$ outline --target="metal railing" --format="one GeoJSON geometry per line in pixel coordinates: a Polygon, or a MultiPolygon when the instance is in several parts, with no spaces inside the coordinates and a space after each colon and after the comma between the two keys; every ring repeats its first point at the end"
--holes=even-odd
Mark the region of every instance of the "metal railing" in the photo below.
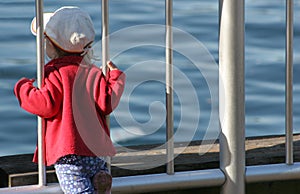
{"type": "Polygon", "coordinates": [[[173,42],[172,26],[173,14],[173,1],[171,0],[165,0],[165,16],[166,20],[165,24],[166,28],[166,48],[165,52],[166,64],[166,108],[167,112],[166,119],[166,130],[167,152],[167,173],[170,175],[174,174],[174,140],[173,136],[174,132],[173,122],[174,124],[173,105],[173,52],[172,48],[173,42]]]}
{"type": "Polygon", "coordinates": [[[220,144],[220,167],[224,173],[226,178],[224,183],[221,189],[221,193],[227,194],[231,194],[235,193],[242,194],[245,192],[245,75],[245,67],[244,47],[245,49],[244,38],[245,25],[244,18],[244,0],[220,0],[219,15],[219,97],[219,114],[221,127],[220,144]]]}
{"type": "MultiPolygon", "coordinates": [[[[244,0],[220,0],[219,13],[220,28],[219,33],[219,51],[220,83],[221,87],[220,98],[226,99],[220,102],[220,120],[222,132],[220,138],[220,169],[201,170],[197,171],[174,172],[174,165],[173,156],[174,152],[173,131],[173,76],[172,67],[173,61],[172,46],[173,42],[172,33],[172,0],[165,0],[166,14],[166,81],[167,136],[167,172],[162,174],[143,175],[127,177],[114,178],[112,192],[125,192],[133,193],[141,191],[158,191],[172,189],[179,189],[215,186],[221,186],[221,193],[226,194],[238,193],[241,194],[245,193],[245,183],[250,183],[264,181],[284,180],[293,179],[300,179],[300,163],[293,163],[293,76],[293,0],[286,0],[286,164],[280,164],[253,166],[245,167],[245,119],[244,52],[244,34],[245,29],[244,12],[244,0]]],[[[43,40],[42,23],[43,0],[36,0],[37,12],[37,38],[38,58],[37,62],[38,66],[38,83],[42,85],[43,71],[43,40]]],[[[108,49],[109,45],[108,40],[108,0],[102,0],[102,34],[104,38],[102,43],[103,49],[103,67],[105,72],[106,61],[109,59],[108,49]]],[[[42,127],[39,123],[39,177],[39,185],[46,185],[45,171],[43,165],[42,138],[42,127]]]]}
{"type": "MultiPolygon", "coordinates": [[[[102,57],[102,72],[103,72],[105,76],[107,72],[107,63],[109,60],[109,0],[102,0],[101,10],[102,16],[102,57]]],[[[109,172],[111,172],[111,157],[107,157],[106,160],[107,160],[108,168],[109,172]]],[[[108,127],[110,127],[110,116],[108,115],[107,114],[106,119],[108,127]]]]}
{"type": "Polygon", "coordinates": [[[286,101],[286,117],[285,119],[286,123],[285,128],[286,126],[286,164],[293,164],[293,0],[286,0],[286,58],[286,101]]]}
{"type": "MultiPolygon", "coordinates": [[[[36,36],[37,50],[37,83],[39,88],[41,88],[43,84],[44,72],[45,55],[44,52],[44,32],[43,11],[43,0],[36,0],[36,20],[37,32],[36,36]]],[[[46,185],[46,169],[44,163],[45,165],[44,148],[44,134],[43,127],[44,123],[42,118],[40,117],[39,116],[37,120],[38,124],[38,130],[37,128],[38,134],[38,170],[39,174],[38,179],[38,183],[41,187],[46,185]]]]}

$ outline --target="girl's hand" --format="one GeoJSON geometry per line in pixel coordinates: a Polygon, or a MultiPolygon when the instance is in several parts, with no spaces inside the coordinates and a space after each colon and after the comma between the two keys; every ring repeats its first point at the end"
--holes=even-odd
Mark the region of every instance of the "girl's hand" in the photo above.
{"type": "Polygon", "coordinates": [[[108,61],[107,64],[107,68],[108,66],[109,70],[117,70],[118,68],[112,61],[108,61]]]}

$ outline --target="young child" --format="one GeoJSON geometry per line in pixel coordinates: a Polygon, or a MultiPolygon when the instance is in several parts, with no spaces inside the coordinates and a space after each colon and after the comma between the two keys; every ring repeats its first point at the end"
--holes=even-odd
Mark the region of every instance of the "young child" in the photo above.
{"type": "MultiPolygon", "coordinates": [[[[22,78],[16,84],[14,90],[16,96],[22,108],[29,112],[37,115],[43,118],[44,122],[44,141],[45,165],[54,165],[59,182],[64,193],[109,193],[112,183],[112,179],[108,172],[104,158],[107,156],[113,156],[116,152],[110,139],[109,132],[105,116],[111,113],[118,103],[123,92],[125,81],[125,76],[111,61],[107,63],[108,71],[105,77],[101,70],[91,63],[91,45],[94,41],[95,33],[92,21],[88,14],[76,7],[63,7],[51,14],[46,14],[50,17],[44,19],[46,23],[44,34],[45,38],[46,55],[52,60],[44,66],[44,84],[41,88],[37,88],[33,85],[34,79],[22,78]]],[[[35,18],[32,24],[32,32],[35,33],[35,18]]],[[[33,161],[37,163],[37,150],[36,150],[33,161]]]]}

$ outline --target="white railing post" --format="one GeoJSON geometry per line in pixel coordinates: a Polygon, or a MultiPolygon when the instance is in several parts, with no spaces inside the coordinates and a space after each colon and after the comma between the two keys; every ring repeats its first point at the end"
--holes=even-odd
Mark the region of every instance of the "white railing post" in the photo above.
{"type": "Polygon", "coordinates": [[[286,164],[290,164],[289,165],[293,164],[293,0],[286,0],[286,90],[286,95],[285,99],[286,107],[286,117],[285,121],[286,135],[286,164]]]}
{"type": "MultiPolygon", "coordinates": [[[[40,88],[43,86],[44,70],[44,65],[45,61],[44,54],[44,37],[43,10],[43,0],[36,0],[36,20],[37,32],[36,36],[37,58],[37,80],[38,88],[40,88]]],[[[46,173],[45,162],[44,143],[44,138],[43,119],[39,116],[37,120],[38,124],[38,130],[37,128],[38,134],[38,182],[39,186],[45,186],[46,184],[46,173]]]]}
{"type": "Polygon", "coordinates": [[[219,106],[221,127],[222,131],[220,137],[220,166],[225,175],[226,180],[221,189],[222,194],[245,194],[245,106],[244,53],[244,0],[220,0],[219,53],[219,75],[220,73],[219,84],[220,96],[219,98],[220,102],[219,106]]]}
{"type": "Polygon", "coordinates": [[[173,103],[173,66],[172,68],[173,62],[173,52],[172,48],[173,42],[172,21],[173,17],[172,8],[173,10],[172,0],[166,0],[165,3],[165,7],[166,29],[166,48],[165,52],[166,62],[166,108],[167,112],[166,119],[166,136],[167,146],[166,150],[167,154],[167,174],[172,175],[170,174],[174,174],[174,140],[173,136],[174,132],[173,103]]]}

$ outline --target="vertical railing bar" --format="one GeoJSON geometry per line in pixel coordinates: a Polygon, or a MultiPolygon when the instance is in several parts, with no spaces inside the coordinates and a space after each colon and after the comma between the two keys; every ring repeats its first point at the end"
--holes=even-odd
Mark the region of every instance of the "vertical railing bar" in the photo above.
{"type": "Polygon", "coordinates": [[[107,64],[106,64],[109,59],[109,0],[102,0],[102,69],[104,74],[106,75],[107,71],[107,64]]]}
{"type": "MultiPolygon", "coordinates": [[[[102,0],[102,7],[101,5],[102,11],[101,10],[102,14],[102,72],[103,72],[105,76],[107,72],[107,63],[109,59],[109,0],[102,0]]],[[[111,173],[111,158],[109,157],[106,158],[109,172],[111,173]]],[[[110,128],[110,115],[106,116],[106,119],[108,127],[110,128]]]]}
{"type": "Polygon", "coordinates": [[[245,157],[245,60],[244,56],[245,46],[244,40],[245,30],[245,0],[220,0],[219,49],[219,102],[219,110],[221,127],[220,142],[220,169],[224,172],[226,179],[225,183],[221,186],[221,194],[245,194],[245,170],[246,166],[245,157]]]}
{"type": "Polygon", "coordinates": [[[167,174],[172,175],[170,174],[174,174],[174,140],[173,136],[174,130],[173,105],[173,66],[172,68],[173,62],[173,49],[172,51],[173,41],[172,23],[173,17],[173,4],[172,0],[166,0],[165,5],[166,30],[166,48],[165,52],[166,62],[166,107],[167,111],[166,122],[166,129],[167,127],[166,133],[167,149],[166,147],[167,155],[167,174]]]}
{"type": "MultiPolygon", "coordinates": [[[[43,10],[43,0],[36,0],[36,19],[37,33],[36,37],[37,57],[37,84],[40,89],[43,85],[44,71],[44,65],[45,61],[44,54],[44,37],[43,10]]],[[[44,142],[43,119],[40,117],[37,118],[38,132],[38,182],[39,186],[45,186],[46,184],[46,170],[45,165],[44,142]]]]}
{"type": "Polygon", "coordinates": [[[286,164],[290,164],[289,165],[293,164],[293,0],[286,0],[286,119],[285,123],[286,131],[286,164]]]}

